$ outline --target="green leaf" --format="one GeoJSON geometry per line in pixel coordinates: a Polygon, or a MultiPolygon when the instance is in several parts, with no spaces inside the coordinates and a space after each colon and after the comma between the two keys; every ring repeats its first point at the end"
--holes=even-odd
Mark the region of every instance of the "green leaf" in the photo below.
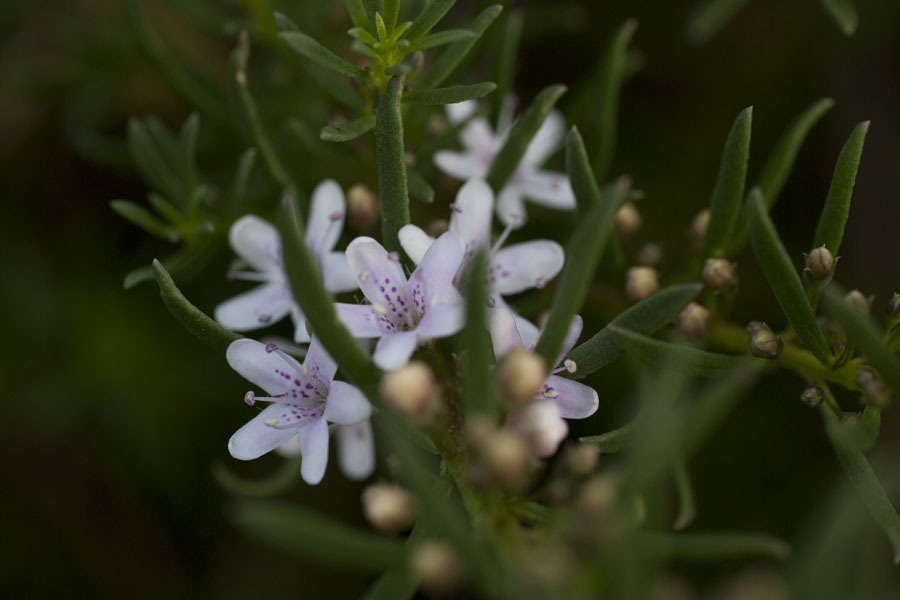
{"type": "Polygon", "coordinates": [[[370,24],[363,4],[363,0],[344,0],[345,7],[355,27],[365,30],[369,28],[370,24]]]}
{"type": "Polygon", "coordinates": [[[755,187],[748,196],[751,240],[754,253],[787,319],[807,348],[824,365],[830,364],[831,354],[828,344],[817,323],[800,279],[787,253],[769,216],[761,192],[755,187]]]}
{"type": "Polygon", "coordinates": [[[418,45],[416,49],[423,50],[442,45],[465,41],[473,39],[477,37],[475,32],[467,29],[450,29],[438,33],[427,35],[418,45]]]}
{"type": "Polygon", "coordinates": [[[415,19],[405,34],[405,39],[408,39],[412,47],[416,47],[422,39],[444,16],[455,3],[457,0],[430,0],[415,19]]]}
{"type": "Polygon", "coordinates": [[[199,132],[199,117],[198,113],[194,112],[185,120],[179,135],[179,161],[184,171],[183,175],[186,187],[193,188],[197,184],[196,161],[196,154],[197,140],[199,132]]]}
{"type": "Polygon", "coordinates": [[[363,0],[364,8],[370,27],[371,32],[374,34],[376,33],[375,17],[376,13],[382,13],[384,9],[383,0],[363,0]]]}
{"type": "Polygon", "coordinates": [[[136,166],[146,182],[167,197],[176,202],[180,203],[184,201],[186,193],[183,185],[165,157],[158,143],[153,140],[146,125],[136,118],[131,118],[128,123],[127,134],[129,149],[136,166]]]}
{"type": "Polygon", "coordinates": [[[502,5],[493,5],[481,12],[470,25],[470,29],[475,33],[475,37],[467,40],[457,42],[449,46],[434,62],[431,66],[418,80],[417,90],[424,90],[434,88],[446,80],[472,48],[490,25],[502,11],[502,5]]]}
{"type": "Polygon", "coordinates": [[[399,12],[399,7],[400,3],[399,0],[384,0],[384,19],[388,32],[393,32],[396,25],[399,12]]]}
{"type": "Polygon", "coordinates": [[[829,15],[845,36],[851,37],[856,30],[858,23],[858,15],[855,6],[851,0],[820,0],[824,10],[829,15]]]}
{"type": "Polygon", "coordinates": [[[376,12],[375,17],[376,33],[380,42],[387,42],[388,38],[387,29],[382,16],[380,12],[376,12]]]}
{"type": "Polygon", "coordinates": [[[682,374],[686,376],[717,377],[729,370],[752,359],[702,351],[691,346],[671,343],[659,340],[619,327],[611,325],[607,327],[625,352],[633,355],[648,365],[655,368],[676,361],[682,374]]]}
{"type": "Polygon", "coordinates": [[[678,457],[673,462],[672,472],[678,501],[678,513],[672,528],[676,530],[681,530],[686,528],[692,523],[696,516],[696,500],[687,464],[683,457],[678,457]]]}
{"type": "Polygon", "coordinates": [[[823,299],[824,307],[829,316],[836,321],[847,336],[866,357],[869,363],[877,369],[880,376],[895,392],[900,393],[900,361],[888,345],[875,322],[868,316],[862,314],[844,299],[844,293],[833,284],[824,290],[823,299]]]}
{"type": "Polygon", "coordinates": [[[320,139],[327,141],[340,142],[352,140],[374,128],[376,119],[374,115],[367,115],[350,122],[327,126],[323,127],[320,133],[320,139]]]}
{"type": "Polygon", "coordinates": [[[298,457],[285,461],[281,467],[272,474],[262,479],[256,480],[250,480],[239,477],[223,463],[213,463],[212,474],[217,483],[225,490],[233,494],[248,497],[270,497],[288,490],[299,481],[298,474],[300,470],[301,457],[298,457]]]}
{"type": "Polygon", "coordinates": [[[856,125],[842,149],[837,161],[826,201],[816,229],[813,249],[824,245],[837,257],[845,228],[849,213],[852,194],[863,149],[864,142],[869,125],[869,120],[856,125]]]}
{"type": "Polygon", "coordinates": [[[574,125],[566,138],[566,152],[565,157],[567,174],[576,199],[579,212],[583,214],[593,206],[600,202],[601,194],[598,184],[593,174],[589,159],[581,135],[574,125]]]}
{"type": "Polygon", "coordinates": [[[567,89],[562,85],[553,85],[545,88],[538,94],[530,106],[513,127],[502,147],[495,158],[486,179],[496,194],[499,194],[518,166],[526,151],[529,144],[547,117],[556,102],[567,89]]]}
{"type": "Polygon", "coordinates": [[[163,303],[175,319],[190,333],[202,342],[224,356],[227,347],[233,342],[243,337],[230,331],[209,317],[189,302],[176,286],[172,278],[163,266],[158,260],[154,260],[152,264],[153,274],[160,288],[160,293],[163,303]]]}
{"type": "Polygon", "coordinates": [[[494,78],[497,82],[498,92],[493,98],[492,115],[498,119],[508,94],[512,92],[515,79],[517,60],[524,23],[524,12],[520,9],[515,9],[507,17],[504,24],[494,70],[494,78]]]}
{"type": "Polygon", "coordinates": [[[395,539],[375,535],[353,529],[320,514],[282,501],[245,500],[237,503],[232,514],[234,521],[248,533],[274,547],[303,559],[345,570],[372,573],[404,563],[407,552],[403,543],[395,539]]]}
{"type": "Polygon", "coordinates": [[[791,555],[791,548],[788,543],[776,537],[764,534],[737,532],[716,532],[714,533],[681,533],[677,534],[657,533],[640,533],[638,537],[642,552],[646,557],[658,560],[705,561],[715,561],[753,557],[785,560],[791,555]]]}
{"type": "MultiPolygon", "coordinates": [[[[413,598],[418,587],[418,581],[411,575],[408,564],[398,564],[386,570],[372,585],[366,592],[361,600],[409,600],[413,598]]],[[[419,543],[425,536],[421,527],[415,526],[406,541],[407,547],[412,547],[419,543]]]]}
{"type": "Polygon", "coordinates": [[[240,210],[240,206],[246,195],[250,177],[255,161],[257,153],[254,148],[248,148],[241,156],[238,161],[234,176],[228,195],[229,214],[237,214],[240,210]]]}
{"type": "Polygon", "coordinates": [[[707,41],[719,32],[728,22],[732,20],[743,7],[747,4],[749,0],[704,0],[701,5],[687,23],[686,35],[689,40],[695,43],[701,43],[707,41]]]}
{"type": "Polygon", "coordinates": [[[379,101],[376,117],[376,157],[378,172],[382,219],[382,244],[390,251],[401,251],[397,235],[400,229],[409,223],[409,199],[403,133],[403,124],[400,108],[403,85],[402,78],[392,77],[379,101]]]}
{"type": "Polygon", "coordinates": [[[704,239],[703,256],[720,256],[724,255],[736,225],[741,208],[741,201],[744,195],[750,147],[752,116],[752,107],[748,107],[739,114],[732,127],[725,144],[718,174],[710,202],[710,216],[704,239]]]}
{"type": "Polygon", "coordinates": [[[110,202],[110,207],[121,216],[133,224],[151,234],[165,239],[171,242],[177,242],[180,237],[179,232],[175,229],[162,221],[145,208],[132,202],[124,200],[114,200],[110,202]]]}
{"type": "Polygon", "coordinates": [[[485,283],[488,258],[484,252],[480,252],[474,259],[468,274],[466,301],[466,324],[462,337],[461,351],[466,351],[462,380],[463,384],[463,413],[466,419],[477,414],[493,418],[497,413],[498,395],[492,371],[493,353],[490,336],[485,326],[487,319],[486,305],[488,294],[485,283]]]}
{"type": "Polygon", "coordinates": [[[157,213],[168,220],[170,223],[175,224],[183,222],[185,218],[183,214],[167,200],[155,192],[148,193],[148,200],[150,204],[157,213]]]}
{"type": "Polygon", "coordinates": [[[820,413],[825,423],[825,428],[839,462],[873,520],[884,532],[890,541],[893,549],[895,564],[900,564],[900,518],[886,493],[864,455],[857,447],[843,439],[839,432],[837,419],[825,403],[820,406],[820,413]]]}
{"type": "Polygon", "coordinates": [[[729,372],[725,373],[723,377],[712,382],[694,395],[690,403],[689,416],[686,418],[681,440],[681,445],[685,458],[690,458],[717,429],[724,419],[730,413],[750,387],[752,382],[766,365],[765,361],[744,360],[729,372]]]}
{"type": "Polygon", "coordinates": [[[299,31],[280,32],[279,37],[294,51],[319,65],[346,76],[363,81],[367,81],[367,76],[364,71],[341,58],[312,38],[299,31]]]}
{"type": "Polygon", "coordinates": [[[410,197],[415,199],[420,202],[429,204],[434,201],[435,194],[434,190],[425,178],[416,170],[407,166],[407,173],[408,185],[410,197]]]}
{"type": "Polygon", "coordinates": [[[585,377],[620,357],[624,351],[617,341],[608,326],[614,326],[645,334],[651,334],[670,321],[683,309],[685,305],[696,298],[702,289],[702,283],[685,283],[668,287],[627,309],[591,338],[571,351],[567,357],[576,362],[577,370],[571,377],[578,379],[585,377]]]}
{"type": "Polygon", "coordinates": [[[435,88],[427,90],[410,92],[403,97],[404,102],[411,104],[428,105],[437,105],[452,104],[480,98],[494,91],[497,86],[492,82],[483,82],[478,84],[454,86],[443,88],[435,88]]]}
{"type": "Polygon", "coordinates": [[[616,453],[626,449],[632,445],[634,438],[634,434],[637,424],[637,417],[636,419],[621,427],[603,434],[592,436],[588,436],[579,438],[580,442],[596,446],[603,453],[616,453]]]}
{"type": "Polygon", "coordinates": [[[535,353],[544,358],[549,370],[554,367],[573,317],[581,307],[612,230],[612,224],[615,213],[627,197],[630,187],[630,181],[620,177],[589,210],[582,221],[576,228],[566,250],[566,256],[571,257],[566,263],[560,277],[546,325],[535,348],[535,353]],[[570,259],[577,256],[577,260],[570,259]]]}

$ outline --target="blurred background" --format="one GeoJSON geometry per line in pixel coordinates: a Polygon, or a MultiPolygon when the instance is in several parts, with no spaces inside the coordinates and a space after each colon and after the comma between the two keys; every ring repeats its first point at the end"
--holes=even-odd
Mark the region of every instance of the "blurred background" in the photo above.
{"type": "MultiPolygon", "coordinates": [[[[264,123],[300,188],[307,190],[328,175],[347,187],[360,182],[377,189],[368,137],[339,147],[317,140],[319,127],[349,115],[323,94],[300,64],[273,41],[268,14],[280,9],[326,45],[349,58],[349,21],[339,1],[224,1],[8,0],[0,5],[0,316],[3,433],[0,443],[0,593],[9,597],[240,597],[298,593],[309,598],[357,597],[372,579],[291,560],[247,537],[229,521],[230,496],[212,475],[222,465],[242,478],[266,477],[283,463],[277,455],[240,465],[227,454],[226,439],[250,416],[241,399],[248,386],[221,358],[190,338],[167,313],[152,281],[124,291],[124,274],[174,252],[172,244],[149,236],[111,211],[109,201],[123,198],[146,206],[148,186],[132,164],[125,135],[129,117],[155,115],[175,132],[192,110],[191,85],[203,91],[197,159],[202,182],[224,190],[251,139],[228,99],[228,61],[242,28],[251,30],[250,82],[264,123]]],[[[560,82],[576,88],[595,68],[612,34],[628,17],[639,20],[622,97],[613,175],[628,172],[646,196],[639,204],[645,227],[624,246],[631,257],[643,241],[662,243],[665,274],[685,252],[687,229],[694,214],[708,202],[725,136],[739,110],[754,105],[750,178],[789,120],[816,99],[828,96],[836,102],[805,143],[772,218],[796,261],[808,248],[839,150],[856,122],[871,121],[836,280],[875,296],[876,315],[900,284],[900,197],[900,3],[860,2],[859,30],[846,38],[815,2],[753,1],[703,44],[689,40],[685,28],[697,8],[692,1],[509,2],[454,83],[490,80],[510,9],[522,9],[524,24],[513,89],[525,103],[545,85],[560,82]]],[[[804,382],[788,375],[764,377],[691,464],[700,506],[694,530],[739,529],[767,531],[801,546],[835,514],[819,512],[842,477],[817,415],[797,402],[804,382]]],[[[870,521],[855,520],[840,564],[821,569],[838,596],[848,589],[871,598],[898,584],[887,541],[870,521]]],[[[772,564],[669,565],[665,597],[737,597],[780,577],[772,564]]],[[[174,275],[188,297],[205,311],[246,287],[225,278],[232,255],[224,243],[227,222],[212,234],[201,263],[174,275]]],[[[573,428],[576,434],[595,434],[622,425],[631,407],[629,364],[622,360],[591,378],[601,395],[601,411],[573,428]]],[[[283,496],[363,528],[359,509],[361,485],[348,482],[332,467],[318,488],[297,484],[283,496]]],[[[737,260],[742,284],[734,315],[739,323],[761,318],[780,328],[784,320],[748,249],[737,260]]],[[[624,306],[620,286],[602,280],[584,313],[590,334],[624,306]]],[[[888,483],[900,443],[900,417],[889,409],[872,462],[888,483]]],[[[270,216],[279,188],[257,162],[242,209],[270,216]]],[[[435,206],[414,205],[414,219],[445,217],[457,184],[420,165],[437,190],[435,206]]],[[[571,217],[537,210],[525,234],[566,240],[571,217]]],[[[486,3],[460,0],[441,28],[465,26],[486,3]]],[[[407,132],[411,152],[429,141],[424,123],[441,110],[426,110],[407,132]]],[[[520,301],[526,307],[545,307],[553,288],[520,301]]],[[[851,497],[840,511],[860,511],[851,497]]],[[[286,322],[271,331],[288,334],[286,322]]],[[[855,397],[840,397],[849,410],[855,397]]]]}

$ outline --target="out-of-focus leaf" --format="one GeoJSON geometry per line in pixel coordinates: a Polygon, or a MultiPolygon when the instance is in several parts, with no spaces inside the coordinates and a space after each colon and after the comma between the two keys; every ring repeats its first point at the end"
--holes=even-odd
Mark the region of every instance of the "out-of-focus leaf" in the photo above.
{"type": "Polygon", "coordinates": [[[240,206],[246,195],[250,177],[256,158],[256,150],[253,148],[248,148],[240,157],[235,171],[233,180],[228,195],[228,202],[231,214],[235,214],[240,210],[240,206]]]}
{"type": "Polygon", "coordinates": [[[713,433],[737,404],[749,388],[750,384],[762,368],[766,365],[765,361],[745,360],[722,377],[710,383],[694,395],[689,403],[689,416],[685,421],[684,429],[681,440],[681,446],[686,458],[690,458],[713,433]]]}
{"type": "Polygon", "coordinates": [[[496,414],[498,405],[498,396],[491,368],[493,353],[489,334],[485,326],[487,319],[486,303],[488,294],[485,283],[485,275],[487,260],[485,253],[481,252],[475,258],[469,271],[466,299],[466,324],[463,334],[463,344],[461,349],[466,352],[463,376],[463,402],[464,414],[467,419],[474,415],[481,415],[492,417],[496,414]]]}
{"type": "Polygon", "coordinates": [[[327,141],[340,142],[352,140],[369,131],[375,127],[375,115],[367,115],[350,122],[331,125],[323,127],[320,133],[320,139],[327,141]]]}
{"type": "MultiPolygon", "coordinates": [[[[387,569],[372,585],[366,592],[361,600],[409,600],[414,596],[419,583],[410,572],[408,565],[400,564],[387,569]]],[[[414,546],[424,535],[421,527],[415,526],[406,541],[408,547],[414,546]]]]}
{"type": "Polygon", "coordinates": [[[133,117],[128,123],[128,144],[133,160],[146,182],[171,200],[180,204],[184,202],[186,194],[186,190],[164,155],[158,143],[154,142],[145,124],[133,117]]]}
{"type": "Polygon", "coordinates": [[[852,36],[856,29],[858,24],[858,14],[852,0],[820,0],[822,7],[840,29],[847,37],[852,36]]]}
{"type": "Polygon", "coordinates": [[[214,463],[212,469],[212,476],[220,486],[227,491],[234,494],[247,497],[270,497],[285,491],[289,489],[299,481],[301,457],[298,457],[285,461],[283,465],[271,475],[262,479],[254,480],[245,479],[237,475],[223,463],[214,463]]]}
{"type": "Polygon", "coordinates": [[[439,85],[452,73],[467,54],[502,10],[502,5],[492,5],[480,13],[468,27],[475,33],[475,37],[452,44],[437,58],[431,66],[418,80],[417,89],[422,90],[430,89],[439,85]]]}
{"type": "Polygon", "coordinates": [[[428,35],[418,44],[417,49],[422,50],[427,49],[441,45],[449,44],[474,39],[476,36],[475,32],[467,29],[451,29],[428,35]]]}
{"type": "Polygon", "coordinates": [[[341,58],[309,36],[299,31],[283,31],[279,35],[284,42],[294,51],[319,65],[346,76],[363,81],[367,79],[366,72],[341,58]]]}
{"type": "Polygon", "coordinates": [[[689,40],[696,43],[702,43],[713,37],[747,4],[748,0],[704,0],[687,23],[686,34],[689,40]]]}
{"type": "Polygon", "coordinates": [[[384,19],[386,27],[389,32],[393,32],[396,25],[399,12],[400,0],[383,0],[383,7],[384,19]]]}
{"type": "Polygon", "coordinates": [[[401,251],[398,236],[399,230],[409,223],[409,197],[403,134],[403,125],[400,106],[403,87],[403,78],[392,77],[380,99],[376,116],[376,153],[382,217],[382,244],[390,251],[401,251]]]}
{"type": "Polygon", "coordinates": [[[179,148],[178,157],[180,158],[179,162],[184,172],[183,174],[186,187],[191,188],[195,187],[197,183],[196,160],[196,152],[197,140],[199,132],[199,115],[195,112],[190,115],[185,121],[179,135],[179,148]]]}
{"type": "Polygon", "coordinates": [[[497,54],[494,75],[498,88],[498,93],[493,99],[492,113],[496,119],[500,114],[507,95],[512,91],[515,78],[516,65],[522,33],[524,20],[523,10],[519,9],[509,13],[505,20],[501,37],[499,50],[497,54]]]}
{"type": "Polygon", "coordinates": [[[690,346],[662,341],[615,326],[611,325],[606,328],[611,332],[620,346],[624,348],[625,352],[633,355],[649,366],[656,368],[674,360],[678,363],[681,371],[685,376],[716,377],[729,370],[752,359],[708,352],[690,346]]]}
{"type": "Polygon", "coordinates": [[[370,25],[363,3],[363,0],[344,0],[345,7],[355,27],[363,29],[368,29],[370,25]]]}
{"type": "Polygon", "coordinates": [[[132,202],[124,200],[113,200],[109,203],[113,210],[128,221],[151,234],[165,239],[171,242],[175,242],[179,240],[180,236],[179,232],[175,229],[162,221],[145,208],[132,202]]]}
{"type": "Polygon", "coordinates": [[[579,212],[583,214],[591,207],[600,202],[601,195],[599,186],[594,176],[582,138],[577,128],[573,126],[566,139],[566,169],[572,189],[576,199],[579,212]]]}
{"type": "Polygon", "coordinates": [[[429,204],[434,201],[435,194],[434,190],[425,178],[415,169],[407,167],[407,179],[410,197],[420,202],[429,204]]]}
{"type": "Polygon", "coordinates": [[[791,548],[789,544],[779,538],[765,534],[737,532],[716,532],[712,533],[680,533],[676,534],[658,533],[642,533],[638,535],[640,549],[645,556],[658,560],[714,561],[752,557],[785,560],[790,556],[791,548]]]}
{"type": "Polygon", "coordinates": [[[437,105],[452,104],[480,98],[494,91],[497,86],[492,82],[483,82],[478,84],[454,86],[443,88],[437,88],[421,91],[414,91],[404,95],[403,101],[410,104],[431,105],[437,105]]]}
{"type": "Polygon", "coordinates": [[[409,40],[411,47],[416,47],[430,30],[438,23],[455,3],[457,0],[430,0],[415,19],[405,34],[405,39],[409,40]]]}
{"type": "Polygon", "coordinates": [[[673,461],[672,474],[678,500],[678,512],[672,529],[679,530],[687,528],[694,520],[697,512],[695,495],[691,481],[687,463],[682,456],[673,461]]]}
{"type": "Polygon", "coordinates": [[[587,436],[579,438],[580,442],[596,446],[601,453],[616,453],[621,451],[630,447],[633,441],[637,418],[635,420],[621,427],[603,434],[592,436],[587,436]]]}

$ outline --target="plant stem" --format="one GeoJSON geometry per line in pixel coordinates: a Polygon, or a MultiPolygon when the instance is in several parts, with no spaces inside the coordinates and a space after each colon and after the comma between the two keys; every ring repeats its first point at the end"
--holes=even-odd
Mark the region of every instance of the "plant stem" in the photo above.
{"type": "Polygon", "coordinates": [[[385,92],[381,95],[376,115],[376,155],[382,211],[382,244],[390,251],[400,251],[398,233],[401,228],[409,223],[409,203],[402,120],[400,108],[403,81],[402,77],[394,77],[390,81],[385,92]]]}

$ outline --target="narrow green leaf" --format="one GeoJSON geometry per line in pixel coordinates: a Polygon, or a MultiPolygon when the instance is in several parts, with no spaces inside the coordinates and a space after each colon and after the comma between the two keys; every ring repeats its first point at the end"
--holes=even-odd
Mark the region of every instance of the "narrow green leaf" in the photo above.
{"type": "Polygon", "coordinates": [[[696,500],[687,464],[682,455],[674,460],[672,469],[673,479],[678,500],[678,512],[672,529],[681,530],[686,528],[694,521],[697,512],[696,507],[696,500]]]}
{"type": "MultiPolygon", "coordinates": [[[[409,600],[413,598],[418,587],[418,581],[411,575],[408,564],[398,564],[386,570],[371,586],[362,597],[362,600],[409,600]]],[[[423,529],[419,526],[415,526],[406,541],[406,547],[414,547],[424,536],[423,529]]]]}
{"type": "Polygon", "coordinates": [[[132,202],[124,200],[114,200],[110,202],[110,207],[121,216],[133,224],[151,234],[165,239],[171,242],[176,242],[180,237],[179,232],[169,225],[162,221],[145,208],[132,202]]]}
{"type": "Polygon", "coordinates": [[[596,446],[603,453],[616,453],[626,449],[632,445],[634,438],[634,434],[637,424],[637,417],[636,419],[621,427],[603,434],[592,436],[588,436],[579,438],[580,442],[596,446]]]}
{"type": "Polygon", "coordinates": [[[532,103],[513,127],[502,147],[495,158],[486,179],[496,194],[499,194],[518,166],[531,141],[547,117],[556,102],[567,89],[562,85],[553,85],[545,88],[537,95],[532,103]]]}
{"type": "Polygon", "coordinates": [[[217,483],[225,490],[233,494],[248,497],[270,497],[288,490],[299,481],[298,475],[302,458],[298,457],[286,460],[280,468],[270,475],[262,479],[256,480],[245,479],[237,475],[223,463],[213,463],[212,474],[217,483]]]}
{"type": "Polygon", "coordinates": [[[689,403],[690,407],[682,434],[681,443],[685,458],[690,458],[717,429],[724,419],[734,408],[749,388],[753,380],[766,365],[765,361],[745,360],[722,377],[710,383],[694,395],[689,403]]]}
{"type": "Polygon", "coordinates": [[[747,4],[749,0],[704,0],[701,5],[687,23],[686,35],[689,40],[695,43],[701,43],[707,41],[719,32],[728,22],[732,20],[743,7],[747,4]]]}
{"type": "Polygon", "coordinates": [[[382,242],[388,251],[401,251],[397,235],[400,229],[409,223],[409,199],[403,133],[403,126],[400,108],[403,85],[402,78],[392,77],[379,101],[376,117],[376,153],[382,214],[382,242]]]}
{"type": "Polygon", "coordinates": [[[274,547],[292,554],[300,558],[341,569],[362,572],[376,572],[403,563],[407,554],[405,546],[398,540],[352,529],[321,514],[281,501],[246,500],[236,503],[231,518],[248,533],[274,547]]]}
{"type": "Polygon", "coordinates": [[[489,334],[486,328],[487,318],[486,304],[488,295],[485,283],[486,279],[485,275],[487,260],[485,253],[481,252],[474,259],[468,275],[466,302],[466,326],[463,332],[461,350],[465,351],[463,382],[463,414],[467,419],[474,415],[495,416],[499,405],[497,392],[491,367],[493,353],[489,334]]]}
{"type": "Polygon", "coordinates": [[[368,354],[338,319],[331,295],[326,291],[318,266],[307,245],[295,199],[288,196],[282,200],[278,224],[281,237],[284,266],[294,297],[309,320],[314,326],[315,333],[331,356],[352,382],[370,395],[381,375],[368,354]]]}
{"type": "Polygon", "coordinates": [[[407,166],[407,173],[409,193],[411,198],[423,203],[429,204],[434,201],[435,191],[425,178],[416,170],[407,166]]]}
{"type": "Polygon", "coordinates": [[[437,105],[452,104],[480,98],[494,91],[497,86],[492,82],[483,82],[478,84],[454,86],[443,88],[435,88],[427,90],[410,92],[403,97],[404,102],[411,104],[428,105],[437,105]]]}
{"type": "Polygon", "coordinates": [[[405,76],[413,71],[412,65],[406,62],[399,62],[385,69],[385,73],[392,76],[396,75],[405,76]]]}
{"type": "Polygon", "coordinates": [[[823,364],[830,364],[831,354],[828,344],[818,325],[802,284],[789,256],[782,243],[766,209],[762,195],[758,188],[753,188],[748,197],[751,241],[754,253],[787,319],[809,351],[823,364]]]}
{"type": "Polygon", "coordinates": [[[388,32],[392,33],[396,25],[399,13],[399,8],[400,4],[399,0],[383,0],[384,8],[384,19],[388,32]]]}
{"type": "Polygon", "coordinates": [[[702,289],[702,283],[685,283],[668,287],[622,312],[605,327],[587,341],[573,349],[567,357],[575,362],[578,368],[572,377],[578,379],[585,377],[620,357],[624,351],[617,341],[608,326],[614,326],[645,334],[651,334],[670,321],[683,309],[685,305],[696,298],[702,289]]]}
{"type": "Polygon", "coordinates": [[[254,148],[248,148],[241,156],[238,161],[234,176],[228,195],[228,214],[237,214],[240,210],[241,203],[245,198],[250,178],[255,161],[257,153],[254,148]]]}
{"type": "Polygon", "coordinates": [[[716,532],[714,533],[690,533],[669,534],[663,533],[641,533],[638,537],[641,549],[645,556],[658,560],[718,561],[728,559],[755,557],[785,560],[791,555],[791,548],[788,543],[776,537],[764,534],[737,532],[716,532]]]}
{"type": "Polygon", "coordinates": [[[676,360],[684,376],[718,377],[725,371],[729,370],[752,359],[702,351],[690,346],[662,341],[615,326],[611,325],[607,327],[625,352],[633,355],[650,366],[655,368],[676,360]]]}
{"type": "Polygon", "coordinates": [[[493,97],[492,114],[495,119],[499,118],[506,98],[513,90],[516,72],[517,60],[524,23],[524,13],[520,8],[509,13],[505,20],[501,37],[494,70],[494,77],[498,86],[498,94],[493,97]]]}
{"type": "Polygon", "coordinates": [[[470,29],[475,33],[475,37],[452,44],[437,58],[431,66],[418,80],[417,89],[422,90],[430,89],[438,86],[453,72],[490,25],[502,11],[502,5],[492,5],[479,14],[470,25],[470,29]]]}
{"type": "Polygon", "coordinates": [[[736,225],[740,211],[745,188],[747,168],[749,157],[752,120],[752,107],[748,107],[739,114],[730,131],[724,147],[718,174],[710,202],[710,216],[704,239],[703,256],[720,256],[724,255],[736,225]]]}
{"type": "Polygon", "coordinates": [[[454,43],[473,39],[477,36],[475,32],[467,29],[451,29],[428,35],[417,45],[417,50],[423,50],[442,45],[454,43]]]}
{"type": "Polygon", "coordinates": [[[837,257],[845,228],[849,213],[852,194],[869,124],[869,120],[856,125],[842,149],[837,161],[826,201],[816,229],[813,248],[824,245],[837,257]]]}
{"type": "Polygon", "coordinates": [[[851,37],[856,30],[858,23],[858,13],[852,0],[820,0],[822,7],[840,29],[845,36],[851,37]]]}
{"type": "Polygon", "coordinates": [[[355,27],[365,30],[369,28],[370,24],[363,4],[363,0],[344,0],[345,7],[355,27]]]}
{"type": "Polygon", "coordinates": [[[566,256],[570,257],[565,266],[560,277],[546,325],[535,348],[535,353],[544,358],[549,370],[556,366],[554,362],[560,352],[572,318],[581,307],[612,230],[612,223],[615,213],[627,197],[630,187],[630,181],[620,177],[589,210],[582,221],[576,228],[566,250],[566,256]],[[577,256],[577,260],[570,259],[577,256]]]}
{"type": "Polygon", "coordinates": [[[185,196],[185,191],[182,183],[163,155],[159,146],[152,140],[145,124],[133,117],[128,123],[127,130],[128,146],[135,164],[145,181],[165,196],[178,203],[183,203],[185,196]]]}
{"type": "Polygon", "coordinates": [[[600,189],[594,176],[582,138],[577,128],[573,126],[566,138],[566,150],[565,157],[567,174],[576,199],[579,212],[583,214],[600,201],[601,194],[600,189]]]}
{"type": "Polygon", "coordinates": [[[341,58],[312,38],[299,31],[280,32],[279,36],[289,47],[302,56],[322,66],[349,77],[364,81],[368,79],[364,71],[341,58]]]}
{"type": "Polygon", "coordinates": [[[376,13],[383,13],[384,9],[383,0],[363,0],[364,8],[367,17],[367,21],[369,22],[370,31],[374,34],[376,33],[376,16],[375,18],[376,13]]]}
{"type": "Polygon", "coordinates": [[[878,370],[880,376],[895,392],[900,393],[900,361],[888,345],[875,322],[868,315],[863,315],[845,300],[843,291],[833,284],[824,290],[823,297],[823,306],[830,317],[835,320],[847,336],[866,357],[871,364],[878,370]]]}
{"type": "Polygon", "coordinates": [[[148,200],[150,204],[157,213],[173,224],[182,222],[185,218],[183,214],[173,205],[167,200],[155,192],[150,192],[148,195],[148,200]]]}
{"type": "Polygon", "coordinates": [[[181,166],[184,171],[183,175],[186,187],[191,188],[197,184],[196,161],[196,154],[197,140],[199,132],[199,117],[198,113],[194,112],[185,121],[179,134],[180,162],[181,166]]]}
{"type": "Polygon", "coordinates": [[[388,36],[387,29],[382,16],[380,12],[376,12],[375,17],[376,33],[380,42],[387,42],[388,36]]]}
{"type": "Polygon", "coordinates": [[[209,317],[188,301],[175,284],[172,278],[163,266],[158,260],[154,260],[152,264],[153,274],[160,288],[160,293],[163,303],[175,319],[190,333],[205,344],[223,355],[230,343],[243,337],[230,331],[209,317]]]}
{"type": "Polygon", "coordinates": [[[376,119],[374,115],[367,115],[350,122],[326,126],[322,128],[320,135],[320,139],[327,141],[340,142],[352,140],[369,131],[374,128],[376,119]]]}
{"type": "Polygon", "coordinates": [[[871,517],[884,532],[890,541],[893,549],[895,564],[900,564],[900,518],[873,470],[862,452],[844,439],[839,433],[837,419],[828,406],[823,403],[820,407],[820,413],[824,421],[826,432],[831,442],[838,460],[871,517]]]}
{"type": "Polygon", "coordinates": [[[457,0],[430,0],[414,20],[413,23],[406,32],[404,37],[409,40],[412,47],[416,47],[422,39],[444,16],[455,3],[457,0]]]}

